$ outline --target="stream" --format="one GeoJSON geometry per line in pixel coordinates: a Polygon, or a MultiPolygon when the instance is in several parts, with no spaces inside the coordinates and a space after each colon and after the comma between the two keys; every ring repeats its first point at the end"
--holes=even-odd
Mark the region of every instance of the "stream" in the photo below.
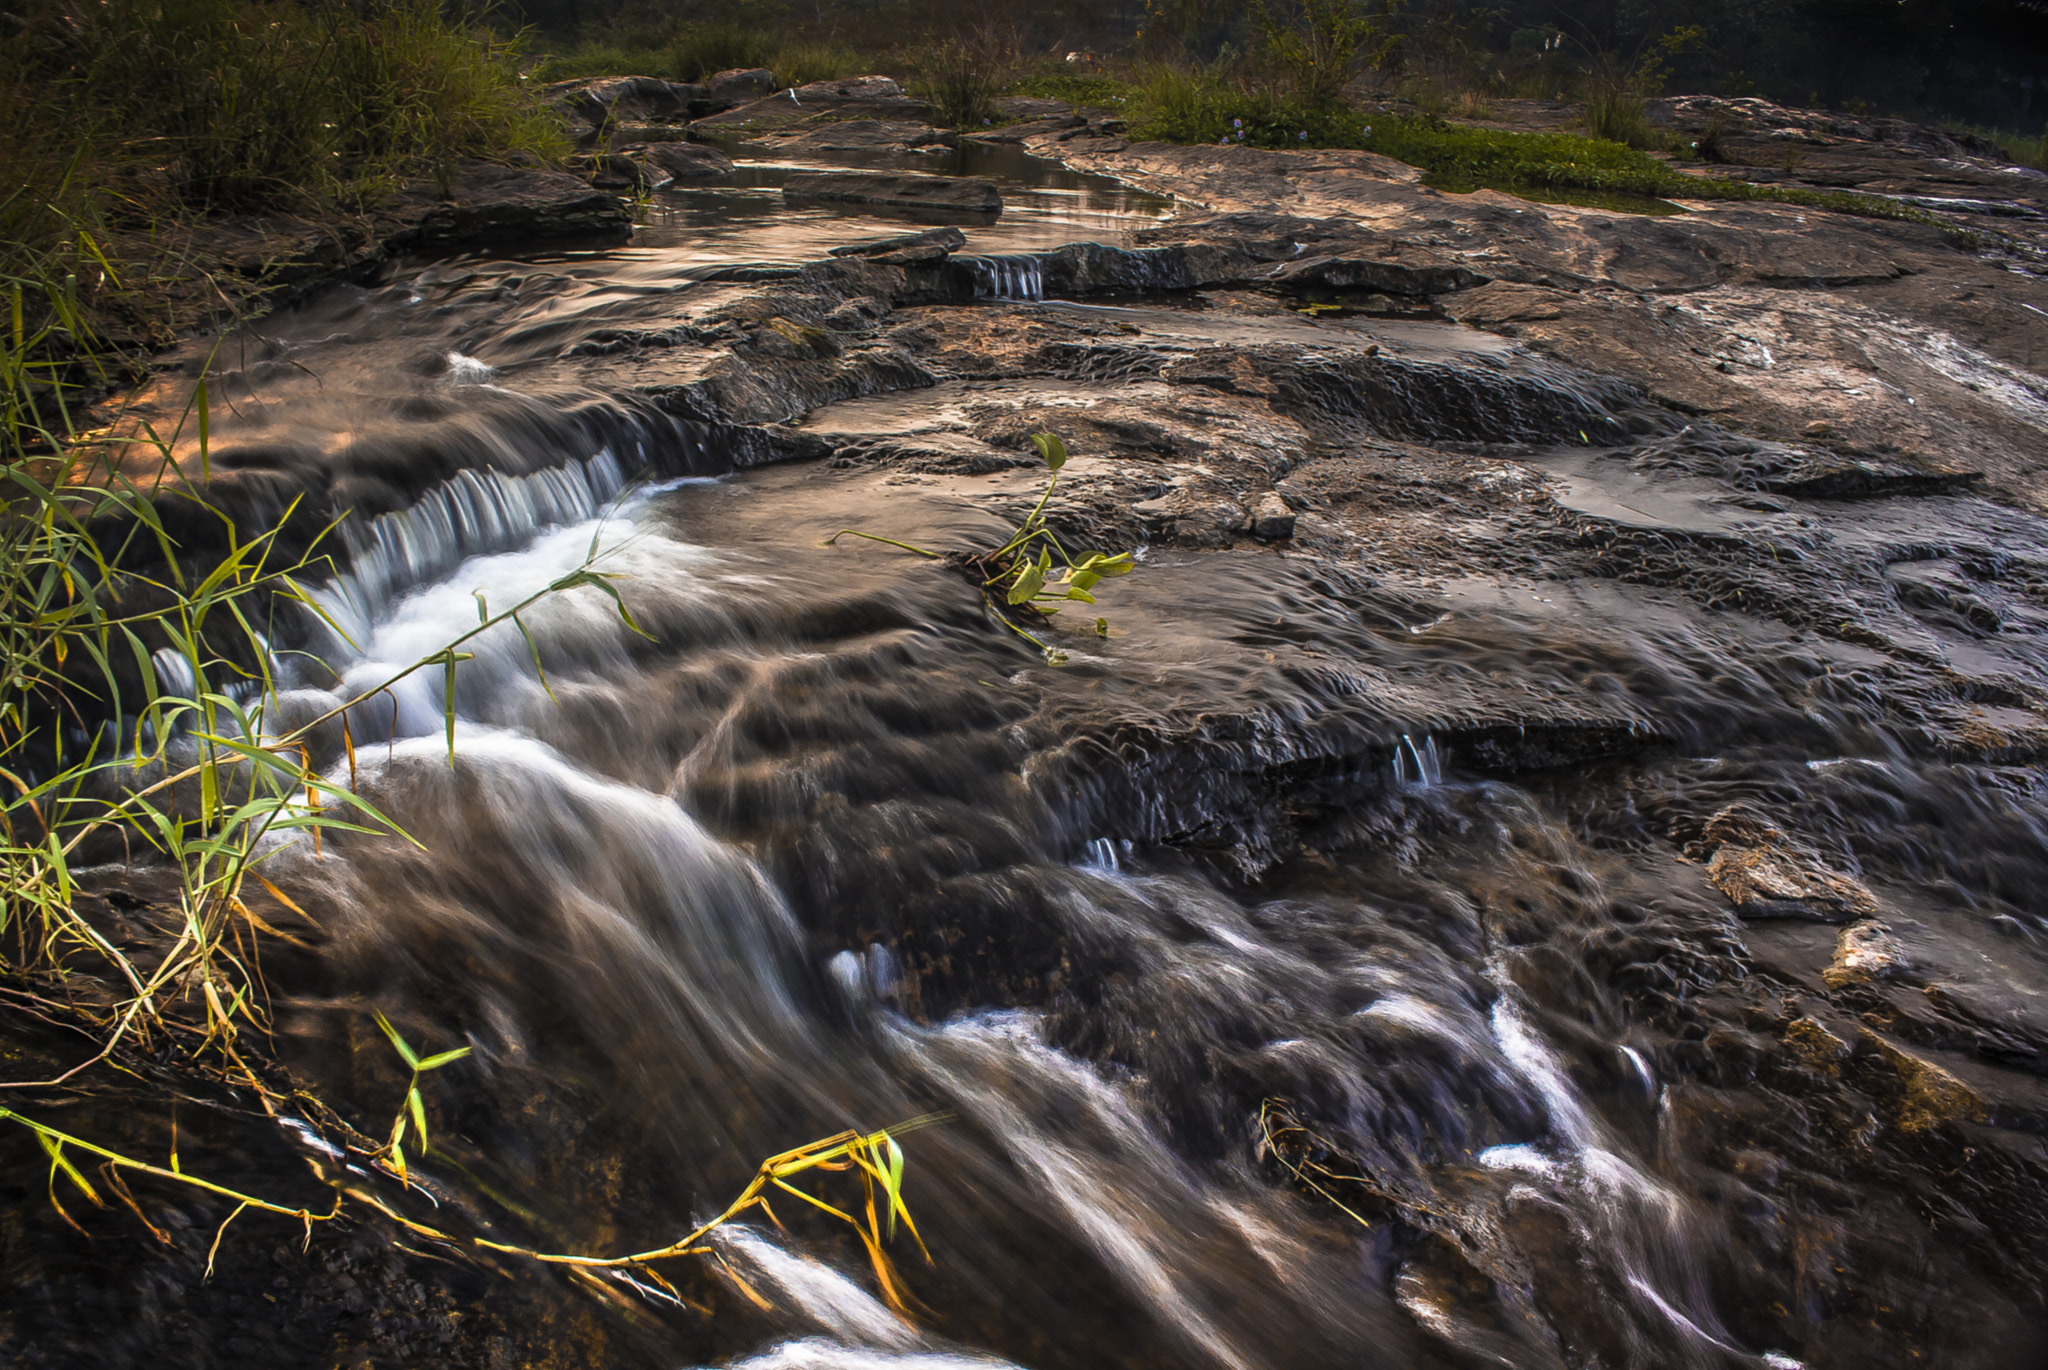
{"type": "MultiPolygon", "coordinates": [[[[215,1293],[179,1294],[137,1240],[79,1238],[48,1214],[32,1146],[5,1231],[14,1363],[303,1364],[403,1364],[876,1368],[2021,1366],[2043,1363],[2048,1180],[2048,801],[2038,763],[2048,732],[2048,525],[1955,488],[1814,493],[1789,455],[1440,318],[1307,315],[1227,291],[1133,291],[1064,299],[1040,258],[1076,241],[1134,249],[1170,204],[1010,153],[886,162],[996,177],[1009,207],[964,229],[959,295],[836,316],[819,343],[776,292],[833,249],[947,222],[942,216],[781,204],[782,162],[745,162],[730,183],[658,193],[630,247],[408,262],[231,334],[216,360],[213,468],[253,520],[319,471],[344,522],[320,601],[281,656],[280,727],[339,705],[596,555],[641,631],[595,588],[566,590],[477,641],[457,677],[452,760],[438,670],[357,702],[318,760],[418,840],[341,835],[289,845],[264,871],[319,923],[313,948],[276,960],[278,1054],[364,1131],[378,1133],[404,1081],[368,1014],[384,1011],[422,1050],[475,1049],[424,1085],[437,1143],[406,1212],[548,1251],[647,1250],[717,1213],[765,1157],[837,1131],[945,1114],[904,1138],[906,1200],[931,1259],[899,1233],[891,1249],[914,1315],[892,1312],[852,1231],[792,1197],[719,1232],[672,1286],[457,1257],[404,1237],[364,1304],[289,1312],[296,1227],[256,1214],[227,1229],[215,1293]],[[1076,452],[1051,505],[1063,536],[1140,559],[1057,632],[1060,666],[1002,627],[956,570],[838,529],[950,549],[998,545],[1045,484],[1024,436],[1048,425],[1076,452]],[[1251,537],[1248,510],[1270,489],[1296,513],[1291,539],[1251,537]]],[[[207,1165],[309,1195],[350,1166],[309,1116],[286,1129],[198,1100],[184,1109],[207,1165]]],[[[104,1098],[51,1116],[160,1145],[161,1121],[104,1098]]],[[[225,1210],[177,1195],[179,1260],[200,1256],[225,1210]]],[[[810,1175],[813,1194],[856,1204],[850,1177],[810,1175]]]]}

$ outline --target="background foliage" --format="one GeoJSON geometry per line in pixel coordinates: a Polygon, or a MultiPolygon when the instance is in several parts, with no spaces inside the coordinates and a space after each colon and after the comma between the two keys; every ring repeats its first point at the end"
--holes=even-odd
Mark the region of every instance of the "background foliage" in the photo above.
{"type": "MultiPolygon", "coordinates": [[[[2048,7],[2037,0],[1404,0],[1387,22],[1400,39],[1391,61],[1398,77],[1499,95],[1583,99],[1589,72],[1607,58],[1640,55],[1672,31],[1697,26],[1701,40],[1669,58],[1665,73],[1671,91],[1763,96],[1783,103],[1965,122],[2038,135],[2048,118],[2048,7]]],[[[540,30],[540,47],[559,52],[610,34],[673,33],[692,25],[731,24],[774,36],[777,49],[801,40],[882,57],[971,24],[1007,30],[1026,60],[1063,59],[1067,52],[1230,64],[1257,51],[1271,16],[1313,11],[1325,35],[1379,14],[1382,5],[1329,0],[1130,0],[1098,6],[1073,0],[988,0],[969,9],[939,0],[520,0],[512,13],[540,30]]],[[[1290,30],[1310,40],[1314,26],[1290,30]]]]}

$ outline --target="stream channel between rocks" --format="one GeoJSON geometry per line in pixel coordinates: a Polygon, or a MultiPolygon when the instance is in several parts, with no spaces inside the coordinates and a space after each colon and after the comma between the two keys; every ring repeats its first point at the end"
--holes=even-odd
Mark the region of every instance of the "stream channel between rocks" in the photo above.
{"type": "MultiPolygon", "coordinates": [[[[432,1203],[357,1169],[309,1117],[282,1130],[227,1092],[180,1102],[186,1168],[323,1205],[313,1169],[452,1227],[551,1250],[647,1250],[720,1209],[766,1156],[832,1132],[942,1111],[952,1120],[906,1136],[906,1198],[933,1259],[893,1248],[918,1317],[890,1312],[849,1230],[789,1200],[714,1239],[718,1259],[671,1267],[672,1289],[476,1257],[361,1224],[339,1234],[244,1214],[198,1281],[225,1204],[148,1191],[166,1247],[98,1212],[86,1239],[49,1212],[33,1139],[4,1137],[10,1178],[0,1347],[12,1364],[894,1367],[2009,1367],[2042,1363],[2048,1219],[2048,850],[2043,850],[2048,524],[1940,481],[1896,481],[1829,499],[1800,452],[1716,428],[1484,333],[1430,317],[1313,317],[1241,279],[1200,286],[1203,248],[1138,246],[1167,203],[1011,155],[993,173],[1010,204],[954,248],[829,255],[943,217],[782,204],[784,166],[744,163],[731,184],[659,194],[631,247],[408,263],[232,334],[214,362],[213,489],[252,528],[304,494],[313,514],[341,513],[324,627],[308,618],[278,640],[286,725],[363,689],[562,574],[597,546],[644,635],[589,587],[561,593],[472,647],[449,759],[438,671],[359,703],[317,759],[420,841],[340,836],[284,850],[264,869],[318,924],[268,962],[283,1062],[373,1134],[404,1090],[372,1008],[428,1049],[476,1048],[427,1084],[437,1152],[416,1166],[432,1203]],[[962,550],[998,543],[1044,487],[1031,433],[1058,431],[1075,454],[1049,507],[1067,546],[1138,551],[1139,568],[1051,627],[1061,666],[1003,628],[956,571],[837,529],[962,550]]],[[[54,1125],[157,1154],[170,1132],[162,1097],[140,1088],[46,1099],[54,1125]]],[[[97,872],[111,911],[146,924],[163,887],[143,868],[97,872]]]]}

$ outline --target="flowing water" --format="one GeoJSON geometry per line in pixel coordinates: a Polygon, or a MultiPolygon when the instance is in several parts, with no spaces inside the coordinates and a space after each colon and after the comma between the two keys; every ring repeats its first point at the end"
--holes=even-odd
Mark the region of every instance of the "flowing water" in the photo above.
{"type": "MultiPolygon", "coordinates": [[[[1707,612],[1656,580],[1312,556],[1144,548],[1140,571],[1104,590],[1113,630],[1054,667],[990,621],[973,586],[942,564],[826,536],[850,524],[929,546],[993,541],[1038,479],[1029,469],[930,476],[819,459],[772,465],[729,426],[608,390],[609,342],[705,321],[746,285],[715,268],[810,259],[901,223],[778,208],[769,167],[729,188],[672,196],[632,248],[540,259],[430,262],[326,295],[233,341],[224,464],[244,482],[332,461],[359,510],[323,599],[333,627],[303,629],[281,723],[350,698],[597,552],[642,631],[591,587],[560,593],[477,642],[458,675],[452,758],[439,671],[361,700],[323,761],[418,839],[297,843],[266,869],[322,922],[320,952],[279,1010],[287,1059],[367,1115],[398,1085],[365,1013],[379,1006],[426,1047],[476,1047],[428,1085],[441,1154],[420,1165],[448,1223],[554,1249],[648,1249],[720,1208],[766,1155],[832,1132],[943,1111],[951,1121],[906,1136],[908,1202],[933,1259],[893,1248],[919,1317],[891,1312],[850,1234],[791,1198],[715,1241],[723,1264],[664,1291],[507,1267],[596,1319],[555,1324],[579,1363],[785,1367],[2022,1365],[2036,1351],[2043,1068],[2048,803],[2025,747],[1959,752],[1915,712],[1931,680],[2003,681],[1956,707],[2020,737],[2047,682],[2031,570],[2048,566],[2041,522],[1964,496],[1872,501],[1823,541],[1793,513],[1733,509],[1637,454],[1693,452],[1675,419],[1601,454],[1543,447],[1557,425],[1641,420],[1608,390],[1444,325],[1249,319],[1161,299],[1091,313],[1193,355],[1238,331],[1344,349],[1372,337],[1412,360],[1413,391],[1383,399],[1390,431],[1534,444],[1574,514],[1691,547],[1770,523],[1790,565],[1863,549],[1924,604],[1918,665],[1762,614],[1707,612]],[[1785,904],[1745,922],[1701,874],[1733,812],[1873,891],[1917,978],[1827,999],[1838,929],[1785,904]],[[1943,1060],[1994,1109],[1902,1132],[1870,1077],[1911,1023],[1885,997],[1935,1001],[1955,1033],[1943,1060]],[[1812,1038],[1843,1050],[1795,1060],[1775,1044],[1812,1038]]],[[[840,396],[790,431],[834,450],[958,429],[946,415],[1028,389],[1034,405],[1153,382],[1084,376],[840,396]]],[[[969,233],[974,298],[1036,299],[1035,250],[1144,222],[1129,200],[1005,219],[969,233]]],[[[64,1258],[16,1255],[11,1275],[93,1288],[64,1258]]],[[[52,1305],[41,1351],[55,1365],[70,1314],[52,1305]]]]}

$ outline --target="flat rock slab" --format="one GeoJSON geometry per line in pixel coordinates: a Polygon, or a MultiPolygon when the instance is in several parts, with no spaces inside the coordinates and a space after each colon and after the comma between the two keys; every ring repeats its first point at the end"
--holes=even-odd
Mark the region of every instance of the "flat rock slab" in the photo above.
{"type": "Polygon", "coordinates": [[[782,187],[785,198],[905,207],[923,207],[975,212],[999,212],[1004,205],[996,184],[989,179],[850,172],[792,174],[782,187]]]}
{"type": "Polygon", "coordinates": [[[649,145],[643,154],[644,160],[676,180],[705,180],[726,176],[732,172],[734,164],[731,158],[718,149],[703,144],[682,142],[666,142],[649,145]]]}
{"type": "Polygon", "coordinates": [[[429,184],[410,185],[398,195],[388,212],[411,222],[385,240],[388,250],[407,250],[428,244],[493,241],[500,242],[547,237],[594,235],[625,236],[631,229],[631,213],[616,195],[600,191],[570,174],[546,169],[511,167],[471,161],[462,164],[450,195],[443,200],[429,184]]]}
{"type": "Polygon", "coordinates": [[[795,90],[799,101],[815,103],[830,102],[890,100],[904,98],[904,92],[894,78],[878,75],[867,75],[809,83],[795,90]]]}
{"type": "Polygon", "coordinates": [[[723,135],[796,131],[834,122],[868,120],[924,123],[930,111],[922,101],[905,95],[891,78],[870,76],[812,83],[792,90],[784,89],[699,122],[723,135]]]}
{"type": "Polygon", "coordinates": [[[894,235],[879,239],[832,248],[829,255],[836,257],[880,257],[906,251],[936,250],[941,257],[965,245],[965,236],[957,227],[947,226],[931,230],[894,235]]]}
{"type": "Polygon", "coordinates": [[[870,119],[848,119],[775,138],[773,145],[780,152],[822,152],[915,149],[952,143],[954,136],[919,121],[870,119]]]}

